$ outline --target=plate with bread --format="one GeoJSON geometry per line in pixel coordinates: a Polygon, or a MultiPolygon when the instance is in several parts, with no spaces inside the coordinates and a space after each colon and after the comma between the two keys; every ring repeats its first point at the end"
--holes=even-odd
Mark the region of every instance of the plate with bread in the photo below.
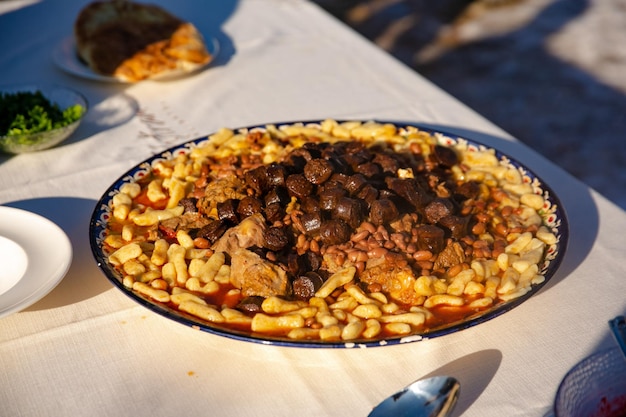
{"type": "Polygon", "coordinates": [[[169,80],[193,74],[205,68],[213,62],[219,50],[219,45],[215,37],[203,35],[194,24],[178,17],[159,6],[122,0],[96,1],[89,4],[80,11],[74,23],[73,34],[62,39],[53,51],[54,62],[62,69],[68,73],[92,80],[121,83],[134,83],[146,80],[169,80]]]}

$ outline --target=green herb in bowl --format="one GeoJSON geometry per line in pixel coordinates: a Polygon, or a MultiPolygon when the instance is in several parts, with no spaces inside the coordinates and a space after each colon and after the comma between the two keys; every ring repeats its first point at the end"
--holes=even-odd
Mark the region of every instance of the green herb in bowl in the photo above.
{"type": "Polygon", "coordinates": [[[0,150],[11,153],[31,152],[48,148],[58,144],[70,135],[76,129],[87,109],[87,102],[80,94],[68,89],[60,87],[49,87],[23,86],[0,91],[0,150]]]}

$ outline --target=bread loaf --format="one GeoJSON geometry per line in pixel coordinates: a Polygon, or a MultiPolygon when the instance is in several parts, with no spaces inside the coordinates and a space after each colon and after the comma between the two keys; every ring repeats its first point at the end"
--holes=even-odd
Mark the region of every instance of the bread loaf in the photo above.
{"type": "Polygon", "coordinates": [[[157,5],[143,4],[125,0],[113,0],[109,1],[94,1],[81,10],[74,24],[74,32],[78,56],[95,72],[102,75],[114,77],[125,82],[135,82],[147,79],[184,74],[195,70],[209,63],[212,59],[201,34],[194,25],[175,16],[157,5]]]}

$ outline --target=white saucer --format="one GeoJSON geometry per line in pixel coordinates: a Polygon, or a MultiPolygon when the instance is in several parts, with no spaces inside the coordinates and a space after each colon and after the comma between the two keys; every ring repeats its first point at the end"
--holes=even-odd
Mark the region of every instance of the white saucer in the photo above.
{"type": "Polygon", "coordinates": [[[0,206],[0,265],[0,317],[22,310],[35,303],[49,293],[62,279],[69,269],[72,259],[72,247],[69,238],[56,224],[45,218],[31,212],[10,207],[0,206]]]}
{"type": "MultiPolygon", "coordinates": [[[[91,80],[113,83],[129,83],[114,77],[102,75],[96,73],[77,56],[76,47],[74,36],[70,35],[61,40],[52,51],[52,57],[56,65],[67,73],[91,80]]],[[[153,81],[165,81],[190,75],[198,72],[215,62],[219,49],[219,42],[213,37],[205,36],[207,49],[212,58],[208,63],[189,72],[182,72],[168,73],[167,75],[150,79],[153,81]]]]}

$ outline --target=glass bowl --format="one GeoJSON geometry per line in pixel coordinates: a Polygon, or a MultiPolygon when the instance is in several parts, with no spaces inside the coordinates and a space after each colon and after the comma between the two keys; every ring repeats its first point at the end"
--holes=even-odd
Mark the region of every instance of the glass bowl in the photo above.
{"type": "Polygon", "coordinates": [[[554,406],[555,417],[621,417],[626,416],[626,358],[620,349],[612,348],[592,355],[582,361],[569,371],[563,379],[558,389],[554,406]]]}
{"type": "Polygon", "coordinates": [[[49,130],[36,133],[32,133],[8,135],[0,135],[0,151],[15,154],[38,151],[50,148],[60,143],[66,139],[77,129],[88,110],[88,103],[85,97],[81,93],[65,87],[55,86],[33,85],[17,85],[15,86],[4,86],[0,87],[0,94],[5,95],[23,92],[29,92],[34,93],[38,91],[53,105],[56,105],[62,112],[73,105],[80,105],[83,109],[82,113],[79,119],[69,124],[49,130]]]}

